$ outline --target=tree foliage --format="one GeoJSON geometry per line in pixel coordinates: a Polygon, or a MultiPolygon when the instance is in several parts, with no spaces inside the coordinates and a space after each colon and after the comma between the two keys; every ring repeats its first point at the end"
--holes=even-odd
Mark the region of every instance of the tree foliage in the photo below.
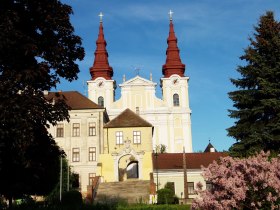
{"type": "Polygon", "coordinates": [[[245,50],[245,54],[239,58],[247,63],[245,66],[238,66],[237,71],[241,74],[241,78],[237,79],[231,79],[232,83],[239,89],[229,93],[229,97],[234,103],[235,110],[230,110],[229,116],[237,120],[234,126],[228,128],[228,135],[236,138],[236,143],[230,149],[230,154],[234,156],[248,156],[253,154],[262,150],[280,153],[280,23],[275,20],[272,12],[268,12],[263,16],[261,16],[259,23],[255,28],[255,32],[251,38],[249,38],[250,44],[245,50]]]}
{"type": "Polygon", "coordinates": [[[58,0],[18,0],[2,0],[0,8],[0,194],[10,198],[27,194],[47,194],[56,183],[59,171],[59,157],[61,153],[53,138],[47,131],[49,124],[55,125],[57,121],[68,119],[68,107],[62,98],[54,103],[45,99],[43,91],[56,87],[61,78],[71,81],[77,79],[78,67],[75,61],[83,59],[84,53],[80,37],[74,35],[74,30],[69,20],[69,16],[72,12],[71,7],[62,3],[58,0]]]}
{"type": "Polygon", "coordinates": [[[198,183],[198,191],[200,198],[195,199],[192,205],[193,209],[213,209],[217,210],[234,209],[280,209],[280,156],[273,158],[269,158],[270,152],[266,153],[261,150],[261,153],[255,156],[251,156],[247,159],[243,159],[228,157],[222,158],[219,162],[215,162],[209,165],[208,168],[203,168],[203,175],[206,180],[212,184],[212,188],[208,190],[202,190],[202,184],[198,183]]]}

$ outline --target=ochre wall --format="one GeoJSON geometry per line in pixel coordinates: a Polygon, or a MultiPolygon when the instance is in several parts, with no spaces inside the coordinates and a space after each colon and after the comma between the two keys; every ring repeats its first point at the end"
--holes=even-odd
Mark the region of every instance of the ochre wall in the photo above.
{"type": "Polygon", "coordinates": [[[100,154],[97,174],[102,177],[103,181],[106,182],[119,181],[116,178],[116,174],[118,174],[118,168],[116,171],[116,165],[123,156],[130,155],[135,157],[138,162],[139,170],[139,178],[143,180],[149,180],[150,176],[149,175],[152,171],[152,127],[131,127],[127,128],[104,128],[104,143],[103,154],[100,154]],[[141,144],[133,144],[133,131],[141,131],[141,144]],[[116,144],[116,131],[123,131],[123,144],[116,144]],[[118,161],[116,164],[116,159],[118,161]],[[130,141],[130,143],[126,142],[130,141]]]}

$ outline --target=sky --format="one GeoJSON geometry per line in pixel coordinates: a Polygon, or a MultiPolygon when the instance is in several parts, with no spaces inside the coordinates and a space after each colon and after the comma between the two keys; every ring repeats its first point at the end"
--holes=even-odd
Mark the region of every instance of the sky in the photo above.
{"type": "MultiPolygon", "coordinates": [[[[269,10],[274,11],[276,20],[280,21],[280,0],[172,0],[140,0],[136,1],[130,0],[62,0],[62,2],[71,6],[74,13],[71,17],[71,22],[75,29],[75,34],[82,38],[82,44],[85,49],[85,57],[83,61],[78,62],[80,71],[78,80],[70,83],[64,80],[57,86],[57,90],[69,91],[73,89],[87,95],[87,88],[86,81],[91,80],[89,69],[93,64],[99,25],[99,13],[103,12],[103,23],[105,38],[107,42],[107,49],[109,56],[109,64],[113,67],[114,73],[113,79],[119,84],[123,81],[121,76],[126,75],[126,79],[130,79],[137,75],[135,69],[140,69],[139,75],[148,79],[151,72],[153,76],[153,81],[157,83],[157,97],[161,98],[161,91],[159,86],[162,75],[162,66],[166,60],[167,38],[169,30],[169,10],[173,11],[173,22],[182,61],[186,66],[185,76],[190,77],[189,86],[190,107],[192,111],[191,119],[193,148],[193,152],[204,151],[210,139],[210,141],[218,151],[228,150],[235,140],[227,135],[226,129],[234,125],[235,119],[228,118],[228,110],[233,108],[233,103],[228,97],[228,92],[236,90],[229,78],[237,78],[241,77],[236,71],[237,66],[246,64],[238,58],[244,54],[244,49],[250,44],[248,38],[254,34],[254,26],[259,22],[259,17],[269,10]]],[[[120,87],[116,91],[116,99],[120,98],[120,87]]]]}

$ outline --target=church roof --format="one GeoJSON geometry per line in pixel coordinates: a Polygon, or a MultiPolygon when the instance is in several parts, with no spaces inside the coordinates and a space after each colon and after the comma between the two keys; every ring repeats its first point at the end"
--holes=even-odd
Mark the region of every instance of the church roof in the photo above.
{"type": "Polygon", "coordinates": [[[104,128],[111,128],[130,127],[153,127],[152,124],[151,124],[129,109],[127,109],[125,110],[112,120],[106,124],[105,123],[104,128]]]}
{"type": "Polygon", "coordinates": [[[113,70],[111,66],[109,64],[108,57],[108,53],[106,49],[106,46],[107,44],[105,39],[104,36],[103,28],[102,19],[100,21],[98,38],[96,42],[96,46],[95,57],[93,65],[90,69],[90,73],[92,78],[92,80],[94,80],[99,77],[103,77],[104,79],[111,80],[113,75],[113,70]]]}
{"type": "Polygon", "coordinates": [[[176,74],[182,77],[184,77],[185,68],[185,64],[182,63],[181,60],[179,52],[181,52],[180,51],[177,45],[177,39],[175,33],[173,24],[172,19],[170,19],[169,30],[169,35],[167,40],[168,46],[168,47],[166,51],[166,62],[162,67],[162,72],[165,78],[167,78],[174,74],[176,74]]]}
{"type": "Polygon", "coordinates": [[[45,98],[51,102],[53,101],[53,98],[56,102],[59,99],[65,99],[66,103],[72,110],[87,109],[101,109],[103,108],[90,100],[88,98],[77,91],[66,91],[64,92],[47,92],[49,93],[45,94],[45,98]]]}
{"type": "MultiPolygon", "coordinates": [[[[183,153],[159,153],[156,161],[156,156],[152,153],[153,165],[154,169],[164,170],[168,170],[183,169],[183,153]]],[[[228,156],[227,153],[221,152],[213,152],[211,153],[185,153],[187,170],[188,169],[200,169],[202,165],[203,166],[206,167],[215,160],[217,161],[219,158],[228,156]]]]}

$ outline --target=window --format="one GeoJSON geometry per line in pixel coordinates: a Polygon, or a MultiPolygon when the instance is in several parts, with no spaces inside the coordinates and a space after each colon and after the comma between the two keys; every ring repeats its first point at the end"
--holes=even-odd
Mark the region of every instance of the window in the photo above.
{"type": "Polygon", "coordinates": [[[72,161],[75,162],[79,162],[80,160],[80,149],[78,148],[73,148],[72,151],[72,161]]]}
{"type": "Polygon", "coordinates": [[[80,175],[77,173],[73,172],[71,176],[72,176],[71,180],[72,178],[72,188],[76,189],[80,189],[80,175]]]}
{"type": "Polygon", "coordinates": [[[211,190],[213,186],[212,187],[212,183],[207,181],[206,184],[206,188],[207,190],[211,190]]]}
{"type": "Polygon", "coordinates": [[[78,123],[73,123],[73,131],[72,135],[73,137],[77,137],[80,136],[80,124],[78,123]]]}
{"type": "Polygon", "coordinates": [[[95,173],[89,173],[89,185],[92,186],[94,179],[96,175],[95,173]]]}
{"type": "Polygon", "coordinates": [[[101,95],[99,98],[98,96],[98,105],[101,105],[99,106],[104,107],[104,99],[101,95]]]}
{"type": "Polygon", "coordinates": [[[96,147],[89,147],[89,161],[96,161],[96,147]]]}
{"type": "Polygon", "coordinates": [[[188,182],[188,194],[194,194],[194,182],[188,182]]]}
{"type": "Polygon", "coordinates": [[[173,97],[173,106],[179,106],[180,105],[179,100],[179,95],[178,94],[174,94],[173,97]]]}
{"type": "Polygon", "coordinates": [[[63,137],[64,135],[64,125],[62,124],[57,124],[56,131],[56,137],[63,137]]]}
{"type": "Polygon", "coordinates": [[[123,144],[123,132],[121,131],[117,131],[116,134],[116,143],[117,145],[122,144],[123,144]]]}
{"type": "Polygon", "coordinates": [[[133,131],[133,143],[136,144],[141,144],[141,131],[133,131]]]}
{"type": "Polygon", "coordinates": [[[96,123],[94,122],[90,122],[89,125],[89,136],[95,136],[96,134],[96,123]]]}

